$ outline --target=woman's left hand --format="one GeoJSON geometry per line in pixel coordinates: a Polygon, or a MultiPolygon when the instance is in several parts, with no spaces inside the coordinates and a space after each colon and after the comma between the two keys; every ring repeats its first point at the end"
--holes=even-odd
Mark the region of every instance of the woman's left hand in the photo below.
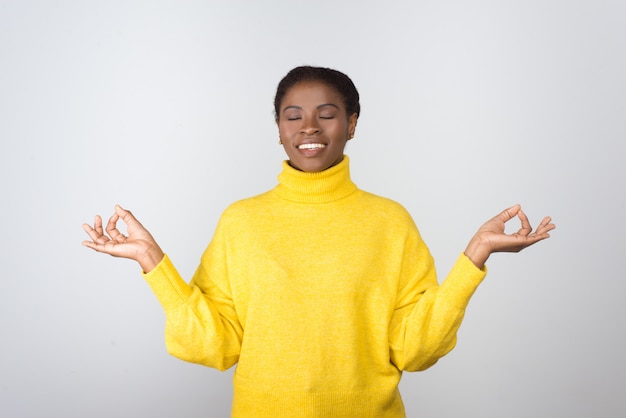
{"type": "Polygon", "coordinates": [[[481,226],[468,245],[465,251],[465,255],[479,268],[483,267],[490,254],[497,252],[518,252],[531,245],[544,239],[549,238],[549,231],[553,230],[555,226],[551,221],[551,217],[545,217],[541,222],[534,232],[526,215],[521,209],[521,205],[516,205],[505,210],[481,226]],[[521,223],[521,227],[516,233],[510,234],[505,234],[505,223],[517,216],[521,223]]]}

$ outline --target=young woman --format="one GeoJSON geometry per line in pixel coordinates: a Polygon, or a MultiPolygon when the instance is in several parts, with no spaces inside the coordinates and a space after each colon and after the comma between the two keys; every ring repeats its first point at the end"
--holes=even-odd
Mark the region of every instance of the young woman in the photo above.
{"type": "Polygon", "coordinates": [[[471,296],[486,274],[484,263],[493,252],[517,252],[547,237],[554,226],[546,216],[534,232],[519,205],[506,209],[480,228],[441,285],[436,280],[434,262],[411,217],[399,203],[361,191],[350,179],[348,157],[343,154],[346,143],[353,137],[360,111],[359,95],[350,78],[336,70],[314,67],[298,67],[289,72],[278,86],[275,101],[275,115],[281,142],[289,159],[283,163],[278,185],[266,193],[234,203],[225,211],[190,283],[184,281],[151,235],[130,212],[117,206],[104,231],[101,217],[96,216],[93,226],[83,225],[90,238],[84,245],[97,251],[136,260],[166,313],[166,343],[168,351],[181,359],[224,370],[236,364],[232,415],[238,417],[404,417],[405,412],[398,388],[401,372],[427,369],[454,347],[458,329],[471,296]],[[504,234],[505,223],[516,216],[521,222],[521,229],[515,234],[504,234]],[[120,219],[127,224],[128,235],[121,234],[116,225],[120,219]]]}

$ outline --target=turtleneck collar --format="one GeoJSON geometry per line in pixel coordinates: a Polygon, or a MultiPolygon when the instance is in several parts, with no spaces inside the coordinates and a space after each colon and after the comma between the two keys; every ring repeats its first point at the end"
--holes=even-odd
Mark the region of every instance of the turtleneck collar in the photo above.
{"type": "Polygon", "coordinates": [[[282,166],[282,171],[278,177],[279,183],[275,189],[276,193],[281,197],[287,200],[305,203],[322,203],[329,202],[341,199],[353,193],[357,188],[355,184],[351,181],[349,167],[349,158],[345,154],[342,161],[326,170],[319,172],[304,172],[296,169],[289,165],[288,161],[283,161],[282,166]]]}

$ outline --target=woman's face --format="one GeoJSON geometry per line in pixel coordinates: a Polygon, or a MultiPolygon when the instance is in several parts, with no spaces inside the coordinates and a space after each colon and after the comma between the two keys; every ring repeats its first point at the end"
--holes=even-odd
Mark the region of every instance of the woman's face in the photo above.
{"type": "Polygon", "coordinates": [[[316,81],[304,81],[295,85],[288,90],[280,105],[277,123],[279,130],[279,135],[292,167],[305,172],[317,172],[325,170],[339,163],[343,158],[344,150],[347,140],[353,136],[357,120],[357,114],[348,116],[341,95],[333,88],[322,82],[316,81]]]}

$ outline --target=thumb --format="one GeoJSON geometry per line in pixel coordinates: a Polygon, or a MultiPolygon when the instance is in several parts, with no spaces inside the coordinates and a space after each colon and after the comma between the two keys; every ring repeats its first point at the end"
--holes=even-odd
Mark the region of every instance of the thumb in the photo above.
{"type": "Polygon", "coordinates": [[[517,204],[513,206],[506,209],[500,213],[497,217],[504,222],[506,222],[514,217],[519,213],[521,209],[521,204],[517,204]]]}
{"type": "Polygon", "coordinates": [[[123,208],[118,204],[116,204],[114,209],[116,214],[128,225],[129,224],[137,221],[130,211],[123,208]]]}

